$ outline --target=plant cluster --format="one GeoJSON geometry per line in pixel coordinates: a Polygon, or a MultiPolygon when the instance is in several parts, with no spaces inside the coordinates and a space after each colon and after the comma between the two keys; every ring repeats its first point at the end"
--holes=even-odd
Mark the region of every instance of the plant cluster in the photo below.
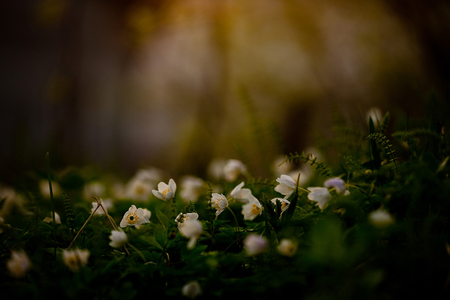
{"type": "Polygon", "coordinates": [[[294,295],[297,299],[405,299],[420,293],[430,299],[448,299],[450,286],[450,219],[449,140],[443,128],[438,133],[428,129],[394,132],[391,137],[399,143],[390,142],[385,132],[390,119],[388,113],[377,126],[370,118],[367,135],[356,131],[357,152],[342,155],[337,166],[328,166],[325,158],[309,153],[290,153],[273,172],[273,178],[256,179],[243,161],[235,159],[213,161],[208,179],[190,175],[172,179],[156,168],[141,169],[124,183],[88,169],[69,169],[57,172],[51,170],[47,153],[47,172],[36,172],[22,185],[14,189],[3,186],[0,192],[0,287],[3,292],[16,298],[47,299],[88,299],[209,298],[250,297],[255,300],[294,295]],[[300,166],[298,171],[288,170],[287,166],[300,166]]]}

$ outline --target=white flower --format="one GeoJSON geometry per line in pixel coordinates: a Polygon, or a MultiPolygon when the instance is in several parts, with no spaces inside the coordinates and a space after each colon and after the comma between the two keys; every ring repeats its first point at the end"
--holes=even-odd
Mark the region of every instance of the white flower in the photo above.
{"type": "Polygon", "coordinates": [[[310,187],[306,188],[311,192],[308,195],[308,199],[312,201],[316,201],[319,208],[323,210],[331,199],[331,195],[326,187],[310,187]]]}
{"type": "Polygon", "coordinates": [[[141,208],[137,209],[135,205],[132,205],[129,209],[124,215],[120,223],[120,227],[125,228],[123,227],[129,226],[133,226],[140,225],[144,223],[149,223],[150,221],[145,217],[150,216],[141,208]]]}
{"type": "Polygon", "coordinates": [[[249,202],[249,198],[252,197],[252,193],[250,189],[245,188],[241,188],[244,186],[244,182],[242,182],[234,188],[231,192],[230,194],[236,201],[244,203],[248,203],[249,202]]]}
{"type": "Polygon", "coordinates": [[[212,207],[216,209],[216,214],[217,216],[225,210],[228,206],[228,201],[226,197],[222,194],[214,193],[212,193],[212,197],[210,201],[212,207]]]}
{"type": "Polygon", "coordinates": [[[294,256],[297,250],[297,244],[292,241],[293,240],[287,239],[282,239],[277,247],[278,252],[283,255],[286,256],[290,257],[294,256]]]}
{"type": "Polygon", "coordinates": [[[349,195],[350,193],[346,188],[345,183],[341,178],[337,177],[328,179],[324,182],[324,186],[328,188],[333,186],[338,194],[344,193],[344,195],[349,195]]]}
{"type": "Polygon", "coordinates": [[[191,281],[187,283],[182,287],[182,295],[191,299],[195,299],[198,296],[202,294],[202,291],[200,286],[198,282],[196,281],[191,281]]]}
{"type": "Polygon", "coordinates": [[[125,246],[128,242],[128,238],[125,232],[124,232],[120,230],[113,230],[112,229],[111,234],[109,237],[111,241],[109,244],[111,247],[115,248],[119,248],[125,246]]]}
{"type": "Polygon", "coordinates": [[[375,226],[380,228],[385,227],[395,222],[391,214],[385,210],[381,208],[377,210],[370,213],[368,217],[370,222],[371,223],[375,226]]]}
{"type": "Polygon", "coordinates": [[[92,202],[92,207],[91,212],[92,214],[95,210],[95,215],[104,215],[105,213],[102,207],[105,209],[105,210],[108,215],[108,209],[112,208],[112,200],[110,199],[106,199],[104,202],[104,200],[100,198],[101,204],[103,206],[101,207],[99,207],[96,211],[98,204],[95,200],[95,202],[92,202]]]}
{"type": "MultiPolygon", "coordinates": [[[[280,218],[284,211],[286,211],[289,207],[290,203],[291,202],[287,200],[282,198],[275,198],[270,201],[276,206],[278,200],[281,204],[281,209],[280,218]]],[[[275,210],[276,212],[276,207],[275,210]]]]}
{"type": "Polygon", "coordinates": [[[183,223],[183,225],[179,227],[180,234],[181,233],[184,237],[189,238],[189,241],[187,247],[188,249],[192,249],[195,245],[197,240],[200,236],[203,231],[203,228],[201,223],[196,219],[186,219],[183,223]]]}
{"type": "Polygon", "coordinates": [[[63,250],[63,256],[64,262],[69,269],[73,271],[78,271],[79,269],[87,264],[90,253],[89,250],[85,250],[76,249],[72,250],[63,250]]]}
{"type": "Polygon", "coordinates": [[[184,226],[184,222],[188,220],[197,220],[199,215],[196,213],[184,213],[186,214],[181,213],[176,217],[175,222],[177,223],[178,227],[179,228],[183,226],[184,226]]]}
{"type": "Polygon", "coordinates": [[[265,252],[268,247],[268,242],[266,238],[258,235],[256,234],[249,234],[244,240],[243,242],[247,255],[251,256],[259,254],[265,252]]]}
{"type": "MultiPolygon", "coordinates": [[[[46,198],[50,198],[50,188],[48,180],[44,179],[43,179],[39,181],[39,186],[41,194],[46,198]]],[[[61,189],[58,183],[53,181],[51,181],[52,188],[52,192],[53,196],[61,194],[60,193],[61,189]]]]}
{"type": "Polygon", "coordinates": [[[226,162],[224,159],[220,158],[215,158],[209,163],[207,168],[207,172],[209,176],[216,180],[219,180],[224,178],[224,169],[226,162]]]}
{"type": "Polygon", "coordinates": [[[224,174],[225,178],[228,182],[232,182],[236,180],[240,174],[244,175],[247,173],[247,169],[245,165],[240,161],[235,159],[228,159],[224,167],[224,174]]]}
{"type": "Polygon", "coordinates": [[[93,196],[99,198],[105,195],[105,188],[104,184],[98,181],[94,181],[85,185],[83,189],[84,196],[86,199],[90,199],[93,196]]]}
{"type": "MultiPolygon", "coordinates": [[[[151,211],[145,208],[142,210],[144,211],[143,218],[147,220],[147,221],[149,221],[144,223],[148,223],[150,222],[149,220],[151,216],[151,211]]],[[[141,224],[139,224],[134,227],[139,228],[141,227],[141,224]]]]}
{"type": "Polygon", "coordinates": [[[174,180],[170,179],[168,184],[161,182],[158,185],[158,190],[153,189],[152,191],[155,196],[160,199],[165,201],[174,198],[176,190],[176,184],[174,180]]]}
{"type": "MultiPolygon", "coordinates": [[[[61,222],[59,214],[55,212],[55,224],[61,224],[61,222]]],[[[45,217],[43,221],[47,223],[53,222],[53,217],[45,217]]]]}
{"type": "Polygon", "coordinates": [[[275,187],[275,190],[283,195],[285,195],[285,199],[286,199],[295,191],[296,185],[296,181],[291,177],[287,175],[281,175],[280,177],[275,180],[280,184],[275,187]]]}
{"type": "Polygon", "coordinates": [[[181,190],[180,195],[182,199],[186,202],[190,201],[195,202],[197,201],[199,196],[200,196],[204,182],[202,179],[196,177],[190,176],[186,176],[181,179],[181,190]]]}
{"type": "Polygon", "coordinates": [[[149,198],[152,193],[152,189],[153,185],[146,181],[142,178],[136,176],[136,177],[131,178],[128,182],[125,188],[124,196],[129,199],[145,201],[149,199],[149,198]]]}
{"type": "Polygon", "coordinates": [[[242,209],[242,213],[244,217],[244,220],[253,220],[256,216],[261,215],[262,211],[262,207],[260,202],[252,195],[249,199],[249,203],[243,205],[242,209]]]}
{"type": "Polygon", "coordinates": [[[26,273],[31,269],[32,264],[29,258],[25,252],[23,251],[15,251],[13,250],[11,254],[11,258],[7,261],[7,264],[6,264],[11,276],[17,278],[21,278],[25,277],[26,273]]]}
{"type": "Polygon", "coordinates": [[[163,171],[154,167],[152,167],[145,169],[141,169],[137,171],[134,177],[135,178],[139,179],[147,183],[152,186],[153,186],[158,182],[160,182],[163,177],[163,171]]]}

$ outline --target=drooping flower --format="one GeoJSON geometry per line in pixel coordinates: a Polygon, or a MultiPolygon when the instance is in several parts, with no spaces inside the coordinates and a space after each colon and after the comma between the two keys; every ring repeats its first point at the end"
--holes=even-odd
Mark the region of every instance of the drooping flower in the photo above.
{"type": "Polygon", "coordinates": [[[266,238],[262,236],[255,234],[249,234],[244,240],[243,242],[244,248],[248,256],[251,256],[259,254],[265,252],[268,247],[268,242],[266,238]]]}
{"type": "Polygon", "coordinates": [[[111,234],[109,237],[111,241],[109,244],[111,247],[115,248],[119,248],[125,246],[128,242],[128,238],[125,232],[116,230],[113,230],[112,229],[111,234]]]}
{"type": "Polygon", "coordinates": [[[210,201],[212,207],[216,209],[216,214],[217,216],[223,212],[228,206],[228,201],[226,197],[222,194],[214,193],[212,193],[212,197],[210,201]]]}
{"type": "Polygon", "coordinates": [[[12,251],[11,256],[11,257],[7,262],[7,267],[11,276],[17,278],[21,278],[25,277],[26,273],[31,269],[32,264],[27,254],[23,251],[12,251]]]}
{"type": "Polygon", "coordinates": [[[382,228],[394,223],[394,219],[390,213],[385,210],[381,208],[370,213],[368,217],[371,224],[375,225],[374,226],[382,228]]]}
{"type": "Polygon", "coordinates": [[[184,213],[186,214],[180,213],[175,219],[176,224],[177,222],[178,228],[184,226],[184,222],[188,220],[197,220],[198,218],[198,214],[196,213],[184,213]]]}
{"type": "MultiPolygon", "coordinates": [[[[276,206],[278,200],[281,204],[281,209],[280,218],[284,211],[286,211],[289,207],[290,201],[287,200],[282,198],[275,198],[270,201],[276,206]]],[[[275,210],[276,212],[276,207],[275,210]]]]}
{"type": "Polygon", "coordinates": [[[255,219],[258,215],[261,215],[262,211],[262,206],[260,202],[252,195],[248,198],[249,202],[242,207],[242,213],[244,217],[244,220],[251,220],[255,219]]]}
{"type": "Polygon", "coordinates": [[[295,191],[296,187],[296,181],[291,177],[287,175],[281,175],[280,177],[275,180],[279,183],[275,188],[275,190],[283,195],[285,195],[285,199],[286,199],[295,191]]]}
{"type": "Polygon", "coordinates": [[[306,188],[311,192],[308,195],[308,199],[312,201],[316,201],[319,208],[323,210],[331,199],[331,195],[326,187],[310,187],[306,188]]]}
{"type": "Polygon", "coordinates": [[[145,212],[141,207],[137,209],[135,205],[131,205],[129,209],[124,215],[120,223],[120,227],[125,228],[123,227],[130,226],[134,226],[139,225],[150,222],[148,218],[146,217],[149,217],[149,214],[145,212]]]}
{"type": "Polygon", "coordinates": [[[111,199],[108,199],[104,200],[100,198],[101,203],[102,207],[100,207],[97,209],[98,204],[97,201],[93,202],[92,201],[92,206],[91,213],[95,211],[95,215],[100,216],[98,215],[103,215],[105,214],[104,209],[108,215],[108,209],[112,208],[113,203],[111,199]],[[102,208],[103,206],[104,210],[102,208]]]}
{"type": "Polygon", "coordinates": [[[187,219],[183,222],[183,226],[179,226],[179,230],[182,235],[187,238],[189,238],[189,243],[188,241],[187,247],[188,249],[192,249],[195,245],[203,230],[202,224],[196,219],[187,219]]]}
{"type": "Polygon", "coordinates": [[[277,251],[281,254],[285,256],[291,257],[294,256],[297,250],[297,243],[296,243],[289,239],[282,239],[277,247],[277,251]]]}
{"type": "Polygon", "coordinates": [[[204,182],[202,179],[192,176],[186,176],[181,179],[181,190],[180,195],[182,199],[186,202],[190,201],[195,202],[197,201],[201,193],[204,182]]]}
{"type": "Polygon", "coordinates": [[[342,193],[345,195],[349,195],[350,193],[346,188],[344,180],[338,177],[336,177],[334,178],[327,179],[324,183],[324,186],[328,188],[331,187],[335,188],[336,192],[336,193],[340,194],[342,193]]]}
{"type": "Polygon", "coordinates": [[[155,196],[160,199],[166,201],[166,200],[170,200],[175,196],[176,188],[176,184],[174,180],[170,179],[168,184],[161,182],[158,185],[158,190],[153,189],[152,191],[155,196]]]}
{"type": "Polygon", "coordinates": [[[72,250],[63,250],[63,257],[65,265],[71,270],[74,271],[78,271],[79,269],[87,264],[90,254],[89,250],[85,250],[76,249],[72,250]]]}
{"type": "Polygon", "coordinates": [[[238,176],[242,174],[243,175],[247,174],[247,169],[245,165],[240,161],[236,159],[228,159],[224,167],[224,172],[225,180],[229,182],[233,182],[234,181],[238,178],[238,176]]]}
{"type": "Polygon", "coordinates": [[[188,298],[193,299],[202,294],[202,290],[198,282],[196,281],[191,281],[187,283],[182,287],[182,295],[188,298]]]}
{"type": "MultiPolygon", "coordinates": [[[[55,212],[55,224],[61,224],[61,220],[59,214],[55,212]]],[[[47,223],[53,222],[53,216],[49,217],[44,218],[44,220],[43,221],[47,223]]]]}
{"type": "Polygon", "coordinates": [[[249,202],[249,198],[252,197],[252,193],[250,189],[245,188],[241,188],[244,186],[244,182],[242,182],[234,188],[231,192],[230,194],[236,201],[244,203],[248,203],[249,202]]]}

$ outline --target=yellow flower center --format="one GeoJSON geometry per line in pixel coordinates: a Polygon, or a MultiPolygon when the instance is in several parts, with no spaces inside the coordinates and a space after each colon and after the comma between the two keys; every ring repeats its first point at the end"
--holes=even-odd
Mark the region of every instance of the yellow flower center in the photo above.
{"type": "Polygon", "coordinates": [[[170,190],[169,188],[168,188],[164,190],[161,192],[164,196],[171,191],[170,190]]]}
{"type": "Polygon", "coordinates": [[[259,207],[255,204],[254,203],[251,207],[251,210],[252,214],[259,214],[261,212],[261,208],[259,207]]]}
{"type": "Polygon", "coordinates": [[[284,210],[287,205],[287,203],[286,202],[282,202],[281,205],[281,210],[284,210]]]}
{"type": "Polygon", "coordinates": [[[136,223],[138,218],[136,213],[130,213],[128,214],[126,219],[127,219],[128,224],[134,224],[136,223]]]}
{"type": "Polygon", "coordinates": [[[79,256],[74,255],[69,257],[68,257],[66,261],[68,267],[73,270],[77,270],[79,269],[81,265],[81,260],[77,257],[79,256]]]}

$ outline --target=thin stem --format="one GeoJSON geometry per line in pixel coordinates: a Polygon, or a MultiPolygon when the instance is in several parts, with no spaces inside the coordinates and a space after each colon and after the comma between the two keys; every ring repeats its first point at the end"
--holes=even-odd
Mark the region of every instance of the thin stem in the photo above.
{"type": "Polygon", "coordinates": [[[55,213],[54,204],[53,193],[52,189],[50,172],[49,161],[49,152],[46,153],[46,158],[47,174],[49,185],[50,196],[52,208],[52,213],[54,232],[54,250],[55,260],[56,258],[56,230],[55,213]]]}
{"type": "MultiPolygon", "coordinates": [[[[92,197],[93,199],[97,201],[97,208],[94,210],[97,210],[99,206],[100,207],[101,207],[103,211],[113,228],[113,229],[117,231],[117,229],[112,218],[107,212],[105,208],[101,203],[101,197],[100,200],[93,196],[92,197]]],[[[125,245],[124,248],[128,256],[131,255],[125,245]]],[[[94,212],[95,214],[95,211],[94,212]]]]}
{"type": "Polygon", "coordinates": [[[227,208],[231,213],[233,216],[236,223],[236,238],[238,237],[239,233],[239,228],[238,221],[234,213],[230,207],[228,205],[227,208]]]}
{"type": "Polygon", "coordinates": [[[81,232],[84,228],[95,213],[97,210],[101,205],[98,205],[83,225],[81,229],[78,232],[72,241],[67,249],[68,250],[69,250],[81,232]]]}

